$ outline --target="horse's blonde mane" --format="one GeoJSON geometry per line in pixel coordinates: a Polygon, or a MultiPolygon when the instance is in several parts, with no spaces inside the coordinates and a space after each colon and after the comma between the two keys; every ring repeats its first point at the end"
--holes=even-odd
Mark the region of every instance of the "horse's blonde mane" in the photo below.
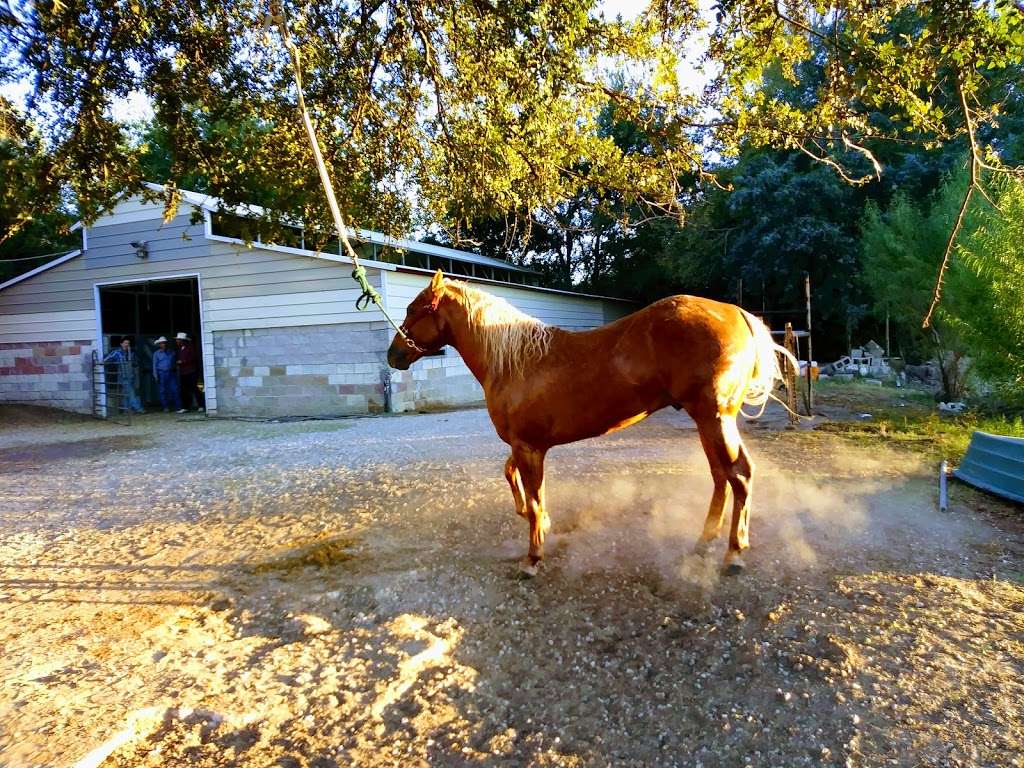
{"type": "Polygon", "coordinates": [[[525,365],[544,356],[549,349],[553,329],[541,321],[522,312],[505,300],[476,289],[463,282],[451,281],[448,285],[457,289],[465,308],[469,326],[479,342],[486,365],[492,371],[522,377],[525,365]]]}

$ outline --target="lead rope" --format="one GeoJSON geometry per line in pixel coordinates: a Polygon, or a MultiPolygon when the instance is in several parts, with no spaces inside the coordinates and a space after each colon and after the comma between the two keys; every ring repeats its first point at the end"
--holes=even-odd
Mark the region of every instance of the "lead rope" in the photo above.
{"type": "Polygon", "coordinates": [[[301,77],[300,53],[290,34],[284,12],[277,2],[271,1],[268,22],[276,24],[283,41],[289,52],[297,95],[297,104],[313,153],[322,184],[340,241],[354,266],[352,277],[358,283],[362,293],[356,301],[356,310],[365,311],[371,303],[375,304],[398,334],[409,344],[415,346],[402,328],[394,321],[385,308],[382,298],[375,288],[369,284],[365,269],[359,262],[358,257],[349,240],[316,132],[305,103],[301,77]]]}

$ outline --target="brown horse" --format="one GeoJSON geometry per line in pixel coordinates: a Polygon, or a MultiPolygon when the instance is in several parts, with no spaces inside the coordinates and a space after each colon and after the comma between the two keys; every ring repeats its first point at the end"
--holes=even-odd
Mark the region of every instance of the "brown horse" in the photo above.
{"type": "Polygon", "coordinates": [[[607,325],[588,331],[572,332],[547,325],[519,311],[506,302],[461,282],[444,279],[439,269],[431,283],[409,304],[402,335],[396,333],[388,352],[388,363],[403,371],[423,355],[453,345],[483,387],[489,414],[500,438],[512,448],[504,470],[519,514],[530,524],[529,552],[521,567],[528,575],[536,574],[549,524],[544,502],[544,459],[549,448],[622,429],[669,405],[686,410],[696,422],[714,482],[714,490],[698,548],[701,552],[720,534],[728,487],[733,491],[733,512],[725,570],[737,574],[745,567],[740,553],[749,546],[749,505],[754,465],[737,429],[736,416],[743,404],[763,405],[780,374],[776,352],[789,353],[774,343],[764,323],[736,306],[693,296],[672,296],[607,325]]]}

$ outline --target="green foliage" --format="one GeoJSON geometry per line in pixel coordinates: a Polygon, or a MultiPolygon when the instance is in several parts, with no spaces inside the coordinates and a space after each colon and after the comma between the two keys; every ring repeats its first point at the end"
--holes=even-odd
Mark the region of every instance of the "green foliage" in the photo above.
{"type": "Polygon", "coordinates": [[[0,282],[16,274],[38,266],[46,259],[12,262],[5,260],[47,254],[69,249],[73,240],[68,231],[72,219],[63,209],[59,186],[48,180],[50,161],[38,132],[4,99],[0,97],[0,282]]]}
{"type": "MultiPolygon", "coordinates": [[[[910,360],[932,354],[931,334],[920,328],[921,320],[930,302],[933,283],[939,265],[952,218],[955,214],[958,196],[962,194],[963,180],[947,183],[928,205],[920,206],[901,193],[897,193],[885,211],[872,202],[868,204],[862,225],[863,277],[870,289],[876,314],[883,317],[888,313],[895,325],[899,346],[910,360]]],[[[950,277],[954,283],[961,275],[957,269],[950,277]]]]}
{"type": "MultiPolygon", "coordinates": [[[[962,324],[950,320],[976,302],[983,287],[974,274],[961,263],[954,261],[946,277],[944,310],[929,329],[921,328],[921,321],[931,300],[933,287],[952,224],[962,199],[966,181],[961,175],[949,179],[925,205],[918,205],[902,194],[897,194],[886,211],[882,212],[875,203],[869,204],[862,225],[863,275],[874,299],[877,316],[889,315],[894,323],[896,344],[901,356],[912,362],[933,357],[939,362],[943,377],[944,395],[948,398],[961,398],[972,350],[962,331],[962,324]]],[[[978,206],[974,205],[968,212],[963,232],[970,232],[978,225],[978,206]]]]}
{"type": "Polygon", "coordinates": [[[948,320],[969,343],[980,371],[1003,389],[1005,394],[1018,403],[1024,402],[1024,182],[1013,179],[1004,179],[998,185],[995,201],[999,207],[995,209],[987,206],[980,211],[977,223],[970,235],[962,240],[958,254],[966,268],[977,278],[972,294],[949,304],[944,310],[948,320]]]}
{"type": "MultiPolygon", "coordinates": [[[[949,96],[953,82],[971,99],[970,119],[982,137],[996,124],[1001,107],[987,86],[1024,56],[1021,13],[1013,2],[973,3],[900,0],[885,3],[731,0],[716,5],[717,17],[707,31],[695,0],[657,0],[633,23],[603,17],[593,0],[514,0],[497,4],[467,0],[378,0],[338,4],[283,3],[301,52],[303,77],[343,206],[354,223],[388,229],[407,226],[414,216],[408,201],[417,199],[425,217],[451,227],[514,212],[553,210],[586,189],[617,195],[621,214],[635,208],[680,214],[689,173],[703,177],[705,146],[735,157],[746,145],[796,149],[827,161],[852,178],[872,172],[863,142],[885,138],[940,144],[963,134],[968,117],[949,96]],[[705,93],[687,92],[678,75],[706,31],[708,63],[720,73],[705,93]],[[647,151],[631,151],[600,128],[608,101],[643,137],[647,151]],[[795,99],[763,85],[803,78],[803,98],[795,99]]],[[[111,102],[137,91],[151,98],[166,138],[168,179],[182,185],[193,175],[205,180],[209,192],[233,203],[251,199],[256,187],[281,213],[327,227],[308,148],[297,119],[289,60],[276,34],[265,35],[267,4],[248,1],[145,3],[104,0],[49,1],[7,8],[0,17],[0,55],[7,63],[0,80],[32,77],[32,98],[50,143],[52,162],[46,181],[68,185],[88,221],[124,190],[138,190],[149,167],[144,152],[111,117],[111,102]]]]}
{"type": "Polygon", "coordinates": [[[1024,55],[1024,34],[1019,7],[1008,0],[986,3],[893,0],[883,3],[838,3],[804,0],[782,4],[752,0],[733,0],[720,4],[719,23],[712,38],[711,54],[724,65],[721,79],[723,111],[734,122],[732,135],[753,144],[796,147],[821,157],[835,156],[837,151],[868,139],[914,139],[937,145],[963,133],[965,115],[951,95],[960,87],[973,108],[971,117],[979,127],[997,118],[998,103],[983,99],[990,81],[1006,68],[1020,64],[1024,55]],[[814,98],[802,104],[778,97],[767,88],[751,92],[751,85],[761,83],[770,67],[795,83],[802,65],[814,57],[820,62],[822,76],[814,98]]]}
{"type": "Polygon", "coordinates": [[[794,153],[761,153],[744,158],[732,175],[734,190],[727,203],[733,230],[728,245],[727,265],[733,275],[744,280],[745,292],[752,295],[767,294],[767,309],[803,308],[803,272],[809,272],[816,302],[816,315],[828,326],[820,329],[825,336],[834,335],[845,341],[847,320],[859,300],[856,278],[858,263],[856,222],[850,218],[850,212],[860,209],[862,196],[852,187],[843,183],[830,170],[794,153]]]}
{"type": "MultiPolygon", "coordinates": [[[[393,1],[384,3],[320,4],[284,3],[301,54],[303,79],[341,204],[353,223],[385,229],[406,228],[413,218],[409,200],[420,201],[424,216],[453,227],[466,220],[561,205],[593,179],[635,200],[642,197],[677,212],[676,172],[700,153],[685,129],[698,104],[676,87],[673,48],[660,42],[656,20],[625,23],[598,16],[591,1],[522,0],[502,3],[393,1]],[[658,115],[657,153],[630,156],[595,128],[611,92],[641,127],[658,115]],[[612,86],[600,75],[608,61],[637,74],[612,86]]],[[[211,6],[198,0],[159,4],[81,0],[25,6],[25,17],[4,16],[0,53],[20,65],[5,77],[33,75],[36,99],[53,107],[45,126],[53,146],[53,177],[69,184],[87,221],[99,213],[121,189],[138,190],[152,163],[143,144],[132,142],[110,115],[111,101],[137,90],[152,98],[163,137],[165,175],[179,186],[196,177],[228,204],[252,200],[257,190],[277,212],[329,229],[310,154],[297,114],[290,62],[277,35],[264,35],[266,4],[237,0],[211,6]]],[[[697,24],[696,9],[671,16],[676,32],[687,33],[697,24]]]]}

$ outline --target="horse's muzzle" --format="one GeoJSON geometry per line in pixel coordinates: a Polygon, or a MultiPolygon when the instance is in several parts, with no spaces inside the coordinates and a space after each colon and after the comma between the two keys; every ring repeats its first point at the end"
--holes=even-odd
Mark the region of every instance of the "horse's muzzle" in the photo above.
{"type": "Polygon", "coordinates": [[[409,359],[409,356],[405,350],[393,344],[388,350],[387,359],[388,365],[393,368],[399,370],[408,370],[413,361],[409,359]]]}

